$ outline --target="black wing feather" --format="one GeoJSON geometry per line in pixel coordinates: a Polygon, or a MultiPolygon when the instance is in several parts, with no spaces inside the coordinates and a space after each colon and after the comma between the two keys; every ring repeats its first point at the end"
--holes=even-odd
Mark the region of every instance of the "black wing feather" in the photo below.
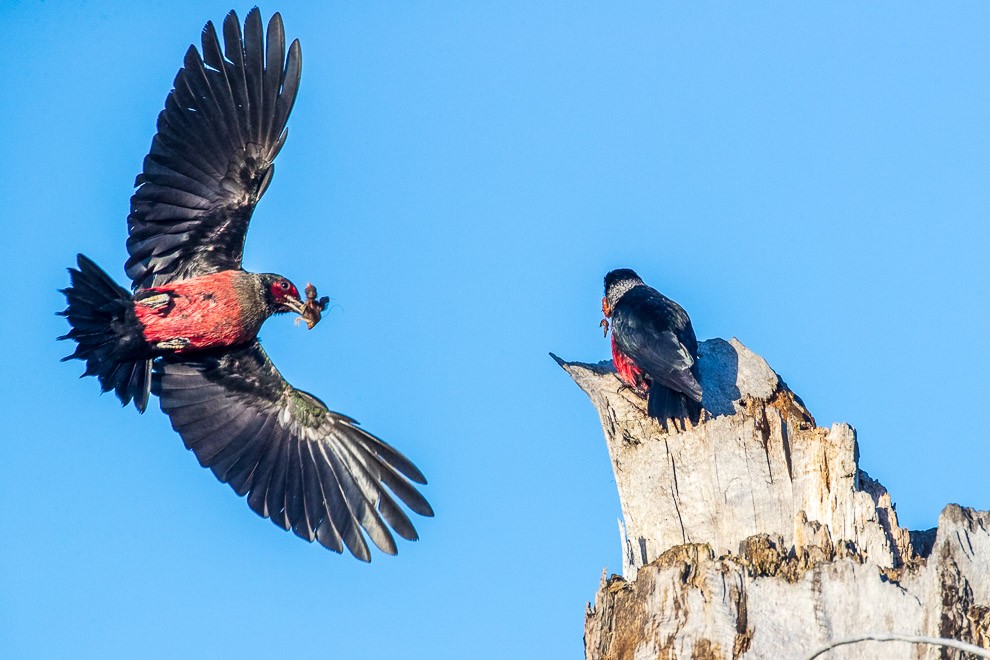
{"type": "Polygon", "coordinates": [[[238,489],[231,477],[231,470],[241,459],[244,455],[249,453],[258,446],[258,420],[252,418],[255,416],[249,413],[242,416],[240,424],[236,431],[231,433],[230,443],[210,460],[212,470],[219,480],[230,483],[236,493],[238,489]]]}
{"type": "Polygon", "coordinates": [[[311,539],[305,531],[309,524],[304,506],[304,495],[305,485],[302,465],[301,442],[294,437],[288,442],[288,464],[286,484],[286,517],[296,534],[303,538],[311,539]]]}
{"type": "Polygon", "coordinates": [[[370,561],[370,553],[366,543],[360,532],[360,527],[354,512],[355,508],[361,505],[361,493],[354,491],[353,484],[348,479],[348,474],[336,452],[332,451],[324,451],[324,456],[331,467],[333,477],[335,484],[331,484],[331,490],[336,486],[342,496],[343,506],[340,507],[339,523],[335,523],[347,547],[354,556],[365,561],[370,561]]]}
{"type": "Polygon", "coordinates": [[[267,418],[259,429],[255,432],[253,437],[245,441],[245,448],[236,461],[224,472],[215,470],[218,480],[228,482],[239,496],[245,496],[250,490],[255,478],[259,474],[258,469],[263,459],[264,453],[267,447],[268,436],[271,426],[274,422],[274,418],[267,418]]]}
{"type": "Polygon", "coordinates": [[[396,548],[394,540],[375,508],[375,503],[382,501],[378,494],[380,478],[371,474],[369,464],[356,459],[355,453],[347,445],[339,444],[338,455],[346,466],[341,472],[345,477],[344,482],[350,482],[350,486],[358,496],[349,499],[360,504],[353,512],[361,525],[368,533],[369,538],[383,551],[389,554],[396,554],[396,548]]]}
{"type": "Polygon", "coordinates": [[[272,134],[275,121],[275,110],[279,88],[284,71],[282,67],[285,60],[285,38],[282,23],[273,16],[268,25],[267,34],[267,50],[265,56],[264,84],[262,88],[261,122],[259,139],[264,142],[271,142],[276,140],[278,136],[272,134]]]}
{"type": "MultiPolygon", "coordinates": [[[[265,44],[260,12],[250,12],[245,20],[244,57],[246,89],[249,96],[248,115],[249,139],[255,142],[260,142],[265,123],[261,114],[263,108],[262,99],[264,95],[264,62],[265,44]]],[[[280,68],[283,63],[278,62],[280,68]]]]}
{"type": "Polygon", "coordinates": [[[389,526],[403,538],[416,540],[416,530],[398,503],[421,515],[432,516],[434,511],[412,483],[426,483],[420,471],[404,456],[382,440],[362,430],[353,419],[330,411],[317,398],[291,387],[278,372],[257,342],[238,348],[164,357],[155,365],[155,390],[175,429],[203,466],[211,468],[218,479],[229,483],[239,495],[247,495],[248,505],[256,512],[301,537],[340,552],[345,546],[357,557],[368,562],[371,555],[364,534],[385,553],[395,554],[397,548],[389,526]]]}
{"type": "Polygon", "coordinates": [[[289,458],[289,439],[285,435],[282,429],[277,429],[272,438],[278,443],[275,463],[268,489],[266,505],[266,514],[274,523],[287,530],[292,526],[287,520],[285,505],[286,487],[289,458]]]}
{"type": "Polygon", "coordinates": [[[232,10],[225,18],[222,26],[224,45],[225,64],[231,64],[234,75],[229,76],[236,110],[236,121],[233,125],[237,127],[238,139],[245,141],[248,136],[247,128],[249,120],[249,93],[247,87],[248,81],[244,66],[243,39],[239,22],[235,14],[232,10]]]}
{"type": "Polygon", "coordinates": [[[267,517],[267,495],[281,445],[276,441],[271,441],[274,434],[278,432],[277,426],[273,426],[266,438],[265,451],[252,471],[249,488],[247,495],[247,501],[250,508],[260,516],[267,517]]]}
{"type": "Polygon", "coordinates": [[[407,540],[414,541],[418,539],[416,531],[408,516],[390,499],[382,499],[379,505],[379,510],[387,524],[393,528],[401,537],[407,540]]]}
{"type": "Polygon", "coordinates": [[[315,540],[315,531],[322,524],[325,514],[322,489],[314,456],[312,452],[312,446],[308,443],[299,443],[300,451],[304,454],[300,455],[300,464],[302,475],[306,525],[307,540],[311,542],[315,540]]]}
{"type": "Polygon", "coordinates": [[[230,11],[223,23],[223,50],[213,23],[208,23],[202,33],[202,55],[191,45],[157,122],[157,133],[137,181],[128,222],[129,229],[127,271],[134,288],[157,286],[176,280],[240,267],[245,236],[255,206],[272,179],[273,162],[286,138],[286,124],[297,94],[301,69],[301,48],[295,40],[286,53],[282,19],[276,12],[269,21],[267,43],[257,7],[248,14],[243,33],[236,14],[230,11]]]}

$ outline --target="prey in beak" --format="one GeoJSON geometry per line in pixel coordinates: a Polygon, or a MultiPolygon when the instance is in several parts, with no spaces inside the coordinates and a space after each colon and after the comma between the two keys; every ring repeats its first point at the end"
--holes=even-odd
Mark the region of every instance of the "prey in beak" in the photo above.
{"type": "Polygon", "coordinates": [[[600,326],[603,330],[603,337],[607,337],[609,329],[609,323],[608,319],[611,315],[611,310],[609,306],[607,301],[607,297],[602,297],[602,310],[605,317],[600,321],[600,326]]]}
{"type": "Polygon", "coordinates": [[[293,310],[300,314],[300,317],[295,320],[296,325],[301,320],[306,322],[308,329],[312,329],[322,319],[322,314],[326,309],[329,303],[329,297],[325,296],[317,299],[317,290],[314,284],[308,283],[305,288],[306,302],[295,300],[299,308],[293,307],[293,310]]]}

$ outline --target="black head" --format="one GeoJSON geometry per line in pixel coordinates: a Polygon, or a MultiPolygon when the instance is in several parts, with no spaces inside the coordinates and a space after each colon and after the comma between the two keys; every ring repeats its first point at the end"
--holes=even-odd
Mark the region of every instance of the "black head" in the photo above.
{"type": "Polygon", "coordinates": [[[623,268],[619,269],[613,270],[606,274],[604,281],[605,294],[607,294],[610,288],[617,283],[626,280],[632,280],[642,282],[641,279],[633,269],[623,268]]]}
{"type": "Polygon", "coordinates": [[[636,286],[644,284],[643,280],[632,270],[624,268],[611,271],[604,277],[605,296],[603,299],[603,311],[607,317],[611,315],[611,311],[626,292],[636,286]]]}
{"type": "Polygon", "coordinates": [[[268,307],[269,314],[275,314],[289,312],[301,313],[305,308],[304,304],[300,299],[297,287],[290,280],[280,275],[267,273],[259,275],[265,303],[268,307]]]}

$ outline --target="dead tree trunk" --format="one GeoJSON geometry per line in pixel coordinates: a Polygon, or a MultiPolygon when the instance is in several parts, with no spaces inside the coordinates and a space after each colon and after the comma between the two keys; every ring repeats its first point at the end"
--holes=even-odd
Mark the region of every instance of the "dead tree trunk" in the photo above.
{"type": "MultiPolygon", "coordinates": [[[[645,414],[645,401],[621,387],[610,362],[587,364],[558,361],[590,398],[600,415],[622,505],[623,577],[604,578],[585,618],[586,658],[804,658],[832,642],[869,633],[953,638],[990,650],[990,514],[949,504],[942,512],[938,528],[917,532],[899,528],[891,499],[884,487],[859,469],[856,432],[845,423],[819,429],[805,407],[763,359],[735,340],[711,339],[699,347],[699,371],[708,418],[698,426],[666,432],[645,414]]],[[[835,648],[821,658],[973,658],[957,649],[890,641],[869,641],[835,648]]]]}

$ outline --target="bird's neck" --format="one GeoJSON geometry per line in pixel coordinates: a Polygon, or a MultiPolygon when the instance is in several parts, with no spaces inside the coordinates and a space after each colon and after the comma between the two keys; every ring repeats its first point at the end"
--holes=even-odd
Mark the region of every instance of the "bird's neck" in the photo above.
{"type": "Polygon", "coordinates": [[[626,293],[637,286],[644,285],[643,281],[639,279],[625,279],[614,283],[609,288],[606,294],[606,301],[610,310],[614,310],[615,306],[626,293]]]}

